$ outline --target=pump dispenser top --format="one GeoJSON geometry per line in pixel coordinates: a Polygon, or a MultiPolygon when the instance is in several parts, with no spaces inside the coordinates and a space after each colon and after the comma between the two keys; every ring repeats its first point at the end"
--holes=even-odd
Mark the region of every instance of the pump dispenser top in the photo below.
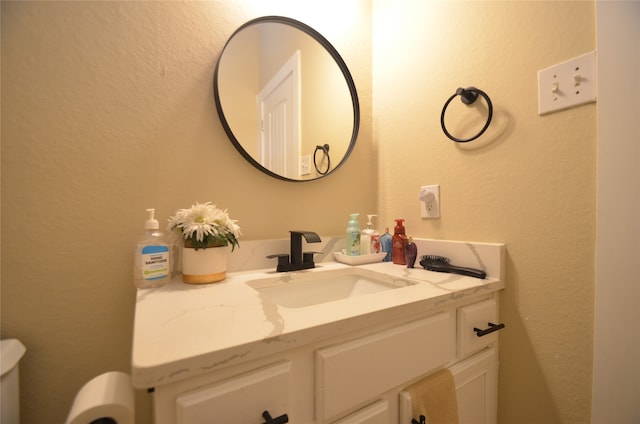
{"type": "Polygon", "coordinates": [[[148,230],[159,229],[159,222],[155,219],[154,214],[155,216],[155,209],[153,208],[148,208],[150,209],[146,209],[146,211],[149,215],[148,219],[145,222],[145,230],[148,230]]]}
{"type": "Polygon", "coordinates": [[[367,216],[368,220],[366,229],[367,228],[369,230],[373,230],[372,218],[375,217],[377,217],[377,215],[373,214],[368,214],[367,216]]]}
{"type": "Polygon", "coordinates": [[[395,219],[396,223],[395,227],[394,228],[394,234],[406,234],[406,230],[403,223],[404,223],[404,219],[395,219]]]}
{"type": "Polygon", "coordinates": [[[362,232],[361,239],[361,255],[376,253],[380,253],[380,236],[378,232],[373,228],[372,218],[378,216],[374,214],[367,214],[368,221],[366,227],[362,232]]]}

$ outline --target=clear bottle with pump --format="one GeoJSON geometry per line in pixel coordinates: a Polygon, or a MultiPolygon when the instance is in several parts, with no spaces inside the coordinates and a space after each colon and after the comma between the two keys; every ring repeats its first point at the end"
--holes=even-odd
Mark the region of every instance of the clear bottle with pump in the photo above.
{"type": "Polygon", "coordinates": [[[371,214],[367,215],[368,220],[366,228],[362,230],[361,236],[360,253],[362,255],[366,255],[374,253],[378,253],[380,250],[380,245],[379,234],[373,229],[372,218],[378,215],[371,214]]]}
{"type": "Polygon", "coordinates": [[[403,226],[404,219],[396,219],[396,225],[394,229],[394,234],[392,238],[392,260],[394,264],[406,265],[405,252],[404,252],[407,241],[406,231],[404,225],[403,226]]]}
{"type": "Polygon", "coordinates": [[[361,231],[358,220],[358,213],[352,213],[349,220],[346,231],[346,254],[349,256],[356,256],[360,255],[361,239],[361,231]]]}
{"type": "Polygon", "coordinates": [[[163,234],[159,231],[159,224],[155,217],[155,209],[145,209],[149,216],[145,223],[144,227],[145,231],[143,236],[139,240],[135,251],[134,268],[134,285],[138,288],[144,289],[163,286],[171,280],[171,246],[167,242],[163,234]]]}

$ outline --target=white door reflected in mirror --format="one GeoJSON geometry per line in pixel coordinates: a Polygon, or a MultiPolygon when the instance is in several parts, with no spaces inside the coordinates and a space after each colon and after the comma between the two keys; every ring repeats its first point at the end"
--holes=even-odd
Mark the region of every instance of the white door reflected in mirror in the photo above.
{"type": "Polygon", "coordinates": [[[330,174],[341,166],[349,156],[356,142],[359,126],[359,106],[355,85],[346,65],[336,50],[321,34],[304,24],[289,18],[270,16],[249,21],[238,29],[227,42],[216,67],[214,79],[214,94],[217,110],[225,131],[238,151],[255,167],[276,178],[293,181],[313,180],[330,174]],[[311,166],[302,173],[300,167],[304,157],[314,158],[315,148],[329,144],[331,159],[318,155],[318,160],[324,160],[320,167],[311,166]],[[325,172],[325,166],[330,163],[329,169],[325,172]]]}

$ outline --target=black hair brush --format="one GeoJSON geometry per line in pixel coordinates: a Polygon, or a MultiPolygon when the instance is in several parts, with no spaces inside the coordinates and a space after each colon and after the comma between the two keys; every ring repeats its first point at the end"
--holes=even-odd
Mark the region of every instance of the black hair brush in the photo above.
{"type": "Polygon", "coordinates": [[[420,264],[426,269],[430,271],[452,273],[473,277],[482,279],[486,279],[486,272],[481,270],[456,266],[450,264],[450,259],[446,257],[434,255],[423,255],[420,264]]]}

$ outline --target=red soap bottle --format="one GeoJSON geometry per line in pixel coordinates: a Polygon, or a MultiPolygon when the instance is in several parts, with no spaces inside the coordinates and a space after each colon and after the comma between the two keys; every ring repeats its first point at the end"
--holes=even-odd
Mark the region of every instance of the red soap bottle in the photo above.
{"type": "Polygon", "coordinates": [[[407,241],[406,231],[404,225],[403,226],[404,219],[396,219],[396,225],[394,229],[394,234],[392,238],[392,260],[394,264],[406,265],[405,255],[404,252],[407,241]]]}

